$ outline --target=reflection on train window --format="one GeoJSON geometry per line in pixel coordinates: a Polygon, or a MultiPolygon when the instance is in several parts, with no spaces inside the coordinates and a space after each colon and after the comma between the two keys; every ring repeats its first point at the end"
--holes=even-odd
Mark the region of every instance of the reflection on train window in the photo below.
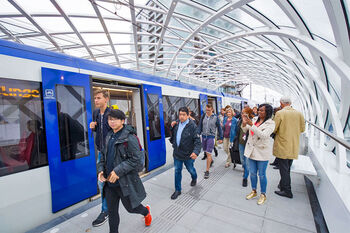
{"type": "Polygon", "coordinates": [[[147,94],[147,103],[148,113],[149,129],[150,139],[151,141],[159,139],[161,139],[160,117],[159,108],[159,96],[154,94],[147,94]]]}
{"type": "Polygon", "coordinates": [[[88,133],[87,128],[86,110],[85,101],[85,92],[83,87],[63,85],[56,85],[57,110],[58,116],[59,138],[60,144],[61,160],[64,161],[81,158],[89,155],[88,133]]]}
{"type": "Polygon", "coordinates": [[[196,123],[198,123],[200,114],[199,112],[199,108],[198,99],[186,98],[182,97],[168,96],[163,95],[162,99],[163,105],[163,111],[165,130],[165,137],[170,137],[171,135],[171,123],[172,121],[176,121],[178,118],[178,111],[180,107],[188,107],[190,111],[194,113],[193,115],[195,119],[196,123]]]}
{"type": "Polygon", "coordinates": [[[47,165],[47,152],[45,131],[43,121],[43,115],[41,89],[41,84],[38,82],[33,82],[18,80],[0,78],[0,176],[2,176],[42,166],[47,165]]]}

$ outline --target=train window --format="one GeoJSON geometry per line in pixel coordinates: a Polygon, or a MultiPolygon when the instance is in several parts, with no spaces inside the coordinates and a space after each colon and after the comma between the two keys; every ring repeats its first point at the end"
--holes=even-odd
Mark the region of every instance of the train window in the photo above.
{"type": "Polygon", "coordinates": [[[171,135],[171,123],[172,121],[176,121],[178,118],[178,111],[180,107],[184,107],[185,106],[189,108],[193,113],[192,115],[197,123],[198,123],[200,117],[198,99],[194,99],[181,97],[169,96],[164,96],[162,97],[163,105],[163,110],[165,130],[165,137],[170,137],[171,135]]]}
{"type": "Polygon", "coordinates": [[[87,121],[85,101],[85,91],[83,87],[64,85],[56,85],[57,110],[58,116],[59,138],[60,144],[61,160],[64,161],[81,158],[89,155],[89,149],[88,134],[87,121]]]}
{"type": "Polygon", "coordinates": [[[0,176],[6,175],[46,165],[48,164],[47,157],[46,139],[44,126],[41,89],[41,83],[19,80],[0,78],[0,176]]]}
{"type": "Polygon", "coordinates": [[[147,94],[147,101],[148,115],[149,127],[150,139],[151,141],[159,139],[161,139],[160,117],[159,108],[159,96],[155,94],[147,94]]]}

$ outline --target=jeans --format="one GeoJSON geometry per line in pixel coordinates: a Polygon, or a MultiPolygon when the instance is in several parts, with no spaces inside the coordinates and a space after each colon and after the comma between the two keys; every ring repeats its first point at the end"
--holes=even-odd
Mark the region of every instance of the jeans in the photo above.
{"type": "Polygon", "coordinates": [[[283,159],[277,158],[277,161],[280,173],[281,179],[279,183],[280,185],[281,190],[286,192],[286,193],[290,194],[292,193],[291,188],[291,184],[290,169],[293,162],[293,160],[291,159],[283,159]]]}
{"type": "Polygon", "coordinates": [[[244,169],[243,178],[246,179],[248,178],[249,174],[248,160],[247,157],[244,156],[245,145],[241,144],[239,144],[239,150],[240,158],[242,165],[244,169]]]}
{"type": "Polygon", "coordinates": [[[261,193],[265,194],[266,192],[267,183],[266,172],[268,161],[260,161],[254,160],[249,158],[248,160],[249,166],[249,170],[251,182],[252,189],[255,190],[257,189],[257,172],[259,175],[260,185],[261,189],[261,193]]]}
{"type": "Polygon", "coordinates": [[[189,173],[191,174],[192,180],[196,180],[197,179],[197,175],[196,171],[194,167],[194,161],[193,159],[183,160],[179,160],[174,157],[175,176],[175,190],[177,191],[181,191],[181,187],[182,173],[183,164],[185,164],[185,166],[189,173]]]}
{"type": "Polygon", "coordinates": [[[118,233],[119,224],[120,220],[119,213],[119,201],[121,200],[123,205],[128,212],[130,213],[134,213],[141,214],[145,217],[149,212],[147,208],[141,204],[135,208],[133,209],[131,206],[130,200],[128,196],[124,197],[120,188],[120,186],[115,186],[111,187],[107,184],[105,187],[105,191],[106,199],[108,204],[109,216],[109,221],[110,233],[118,233]]]}
{"type": "MultiPolygon", "coordinates": [[[[108,212],[107,203],[106,199],[103,195],[103,188],[105,183],[103,182],[98,181],[98,185],[101,195],[102,206],[102,210],[101,211],[105,213],[108,212]]],[[[101,152],[98,152],[98,155],[97,164],[100,160],[102,155],[101,152]]]]}

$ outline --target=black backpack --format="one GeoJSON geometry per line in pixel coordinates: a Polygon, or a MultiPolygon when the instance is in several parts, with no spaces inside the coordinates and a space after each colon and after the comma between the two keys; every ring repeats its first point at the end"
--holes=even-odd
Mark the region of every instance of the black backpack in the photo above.
{"type": "MultiPolygon", "coordinates": [[[[135,134],[131,134],[137,139],[140,150],[142,152],[140,157],[139,158],[138,164],[136,168],[137,172],[142,172],[144,170],[145,166],[145,150],[143,149],[139,139],[137,135],[135,134]]],[[[127,141],[123,143],[123,146],[125,153],[123,153],[124,155],[129,157],[128,150],[128,143],[127,141]]]]}

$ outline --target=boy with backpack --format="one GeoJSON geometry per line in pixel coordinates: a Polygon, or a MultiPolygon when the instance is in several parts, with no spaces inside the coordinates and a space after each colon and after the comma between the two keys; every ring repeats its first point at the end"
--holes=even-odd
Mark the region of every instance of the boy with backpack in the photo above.
{"type": "Polygon", "coordinates": [[[125,114],[120,110],[111,110],[108,116],[108,123],[112,130],[106,135],[106,143],[102,152],[101,160],[98,164],[98,180],[105,183],[103,193],[107,201],[110,231],[112,233],[118,232],[119,222],[119,201],[121,200],[126,210],[130,213],[135,213],[142,214],[144,217],[146,226],[152,225],[151,224],[152,219],[149,206],[144,206],[140,203],[146,198],[146,193],[143,185],[138,173],[144,162],[144,151],[141,150],[135,129],[129,125],[125,125],[125,114]]]}

